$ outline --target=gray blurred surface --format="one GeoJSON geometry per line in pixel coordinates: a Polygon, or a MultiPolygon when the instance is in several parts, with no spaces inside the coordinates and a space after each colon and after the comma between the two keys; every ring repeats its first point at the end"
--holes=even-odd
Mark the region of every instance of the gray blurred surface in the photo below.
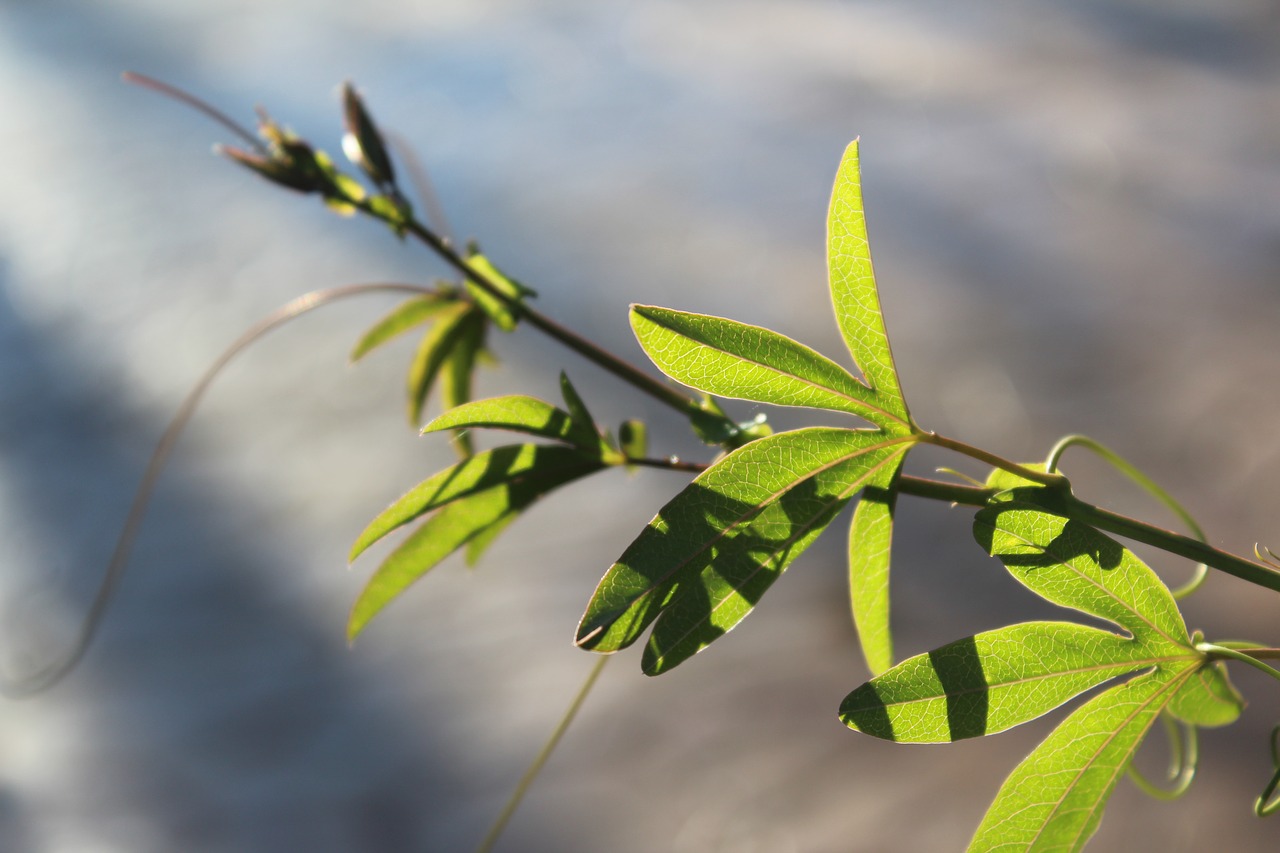
{"type": "MultiPolygon", "coordinates": [[[[232,140],[197,115],[117,82],[126,67],[176,82],[249,121],[255,103],[336,153],[336,83],[357,80],[374,112],[424,156],[455,228],[541,291],[544,310],[637,359],[624,312],[630,300],[716,313],[774,327],[835,356],[842,351],[824,292],[822,227],[831,178],[844,144],[861,134],[872,244],[903,383],[921,424],[1017,458],[1039,458],[1059,434],[1082,430],[1119,449],[1185,499],[1220,545],[1246,553],[1256,539],[1280,545],[1280,344],[1280,11],[1268,0],[1156,2],[566,2],[304,3],[2,1],[0,7],[0,587],[4,665],[12,670],[61,648],[85,605],[148,453],[188,384],[242,327],[302,290],[357,281],[426,280],[442,271],[422,252],[207,157],[209,142],[232,140]]],[[[472,574],[449,562],[386,613],[353,650],[342,639],[346,610],[374,561],[344,567],[347,546],[375,511],[452,457],[444,442],[414,437],[401,416],[403,345],[351,369],[344,356],[358,330],[391,304],[376,298],[308,317],[246,355],[218,384],[167,472],[119,598],[83,668],[51,694],[0,708],[0,851],[465,851],[477,841],[591,663],[568,639],[597,577],[681,481],[676,474],[604,475],[535,508],[472,574]]],[[[895,747],[847,732],[834,717],[840,698],[866,677],[847,620],[839,522],[732,636],[661,680],[644,679],[635,654],[617,660],[503,840],[505,851],[906,851],[962,848],[1003,777],[1048,728],[1044,720],[995,738],[943,748],[895,747]]],[[[1093,850],[1275,850],[1280,827],[1253,819],[1248,806],[1270,772],[1264,735],[1280,714],[1275,685],[1242,673],[1252,703],[1240,726],[1207,734],[1203,776],[1182,803],[1149,802],[1122,782],[1093,850]]],[[[894,559],[899,654],[913,654],[966,633],[1052,613],[1012,585],[971,543],[965,512],[904,501],[894,559]]],[[[670,417],[529,332],[497,343],[506,365],[482,379],[481,392],[554,391],[555,371],[565,366],[603,421],[651,417],[661,452],[701,453],[670,417]]],[[[1194,628],[1275,642],[1275,597],[1218,577],[1189,609],[1194,628]]],[[[1096,466],[1069,457],[1080,491],[1149,518],[1159,513],[1096,466]]],[[[813,422],[804,413],[780,412],[780,426],[813,422]]],[[[917,472],[945,462],[921,453],[917,472]]]]}

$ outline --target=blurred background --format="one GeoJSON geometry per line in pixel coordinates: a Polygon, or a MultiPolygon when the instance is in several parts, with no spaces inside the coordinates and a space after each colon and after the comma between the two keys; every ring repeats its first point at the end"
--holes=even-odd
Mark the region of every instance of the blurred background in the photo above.
{"type": "MultiPolygon", "coordinates": [[[[625,320],[629,301],[656,303],[768,325],[837,357],[843,352],[826,296],[822,230],[830,184],[844,145],[861,135],[869,222],[885,310],[907,396],[922,425],[1018,459],[1040,459],[1059,434],[1083,431],[1121,451],[1181,497],[1219,545],[1247,555],[1255,541],[1280,544],[1280,7],[1270,0],[1081,0],[886,2],[331,2],[0,0],[0,661],[15,672],[59,653],[80,620],[152,447],[190,382],[245,326],[301,291],[359,281],[429,281],[444,271],[426,252],[208,156],[227,132],[179,105],[119,82],[122,69],[149,73],[191,90],[248,123],[256,104],[334,154],[339,151],[338,83],[355,80],[374,115],[421,154],[458,236],[477,236],[498,263],[539,289],[542,310],[641,361],[625,320]]],[[[82,668],[48,695],[0,705],[0,851],[466,851],[478,841],[592,664],[569,640],[596,579],[684,479],[668,472],[599,475],[537,506],[471,571],[450,560],[346,647],[345,613],[377,557],[346,567],[345,552],[368,518],[454,455],[442,438],[418,438],[403,420],[402,387],[408,340],[350,368],[345,356],[360,330],[394,303],[384,296],[318,311],[245,354],[217,384],[167,470],[118,598],[82,668]]],[[[633,653],[615,660],[499,846],[506,851],[902,851],[961,849],[1008,771],[1054,724],[1044,719],[997,737],[946,747],[898,747],[848,732],[835,717],[842,696],[867,678],[848,619],[840,520],[733,635],[669,675],[646,680],[633,653]]],[[[1275,850],[1280,823],[1255,820],[1250,805],[1272,771],[1265,737],[1280,715],[1277,684],[1239,672],[1250,706],[1237,727],[1205,733],[1202,776],[1180,804],[1151,802],[1122,781],[1093,849],[1275,850]]],[[[900,504],[893,593],[900,656],[1015,620],[1054,617],[972,544],[967,512],[906,499],[900,504]]],[[[551,398],[563,366],[603,422],[649,418],[656,452],[708,458],[677,420],[528,330],[495,341],[504,366],[481,375],[481,395],[527,391],[551,398]]],[[[1192,628],[1277,643],[1275,596],[1219,575],[1187,606],[1192,628]]],[[[1079,493],[1155,521],[1163,511],[1084,456],[1067,457],[1079,493]]],[[[779,428],[824,421],[808,412],[778,411],[779,428]]],[[[1177,582],[1190,567],[1157,557],[1156,567],[1177,582]]],[[[1154,737],[1143,765],[1158,772],[1164,748],[1154,737]]],[[[915,474],[952,460],[913,454],[915,474]]]]}

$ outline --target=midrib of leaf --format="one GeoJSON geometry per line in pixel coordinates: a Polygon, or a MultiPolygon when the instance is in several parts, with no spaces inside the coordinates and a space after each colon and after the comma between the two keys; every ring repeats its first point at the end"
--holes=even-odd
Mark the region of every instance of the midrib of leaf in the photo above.
{"type": "MultiPolygon", "coordinates": [[[[1128,672],[1136,672],[1146,667],[1158,667],[1163,664],[1199,657],[1193,653],[1189,655],[1172,655],[1143,659],[1115,660],[1108,663],[1064,669],[1059,669],[1027,677],[1007,680],[970,689],[945,690],[936,694],[921,695],[906,699],[891,701],[880,700],[880,704],[886,707],[908,706],[916,703],[932,701],[947,697],[959,697],[977,693],[983,693],[1000,688],[1012,687],[1060,677],[1099,671],[1121,667],[1126,667],[1128,672]]],[[[1125,673],[1116,673],[1117,677],[1125,673]]]]}
{"type": "MultiPolygon", "coordinates": [[[[735,354],[704,343],[703,345],[752,365],[764,368],[778,374],[798,381],[807,386],[831,393],[850,402],[853,409],[864,409],[872,413],[882,415],[888,420],[900,424],[910,430],[910,424],[902,418],[860,397],[856,397],[838,389],[823,385],[792,373],[785,372],[765,363],[735,354]]],[[[879,392],[871,388],[850,373],[851,380],[867,390],[870,395],[879,396],[879,392]]],[[[875,418],[867,418],[874,424],[880,424],[875,418]]]]}
{"type": "MultiPolygon", "coordinates": [[[[1065,787],[1061,796],[1056,800],[1047,818],[1036,832],[1032,840],[1032,846],[1050,825],[1065,801],[1081,778],[1093,765],[1097,758],[1135,719],[1155,702],[1163,697],[1163,704],[1167,704],[1194,671],[1194,667],[1189,667],[1169,678],[1162,688],[1136,707],[1120,726],[1115,727],[1095,751],[1093,759],[1081,766],[1072,783],[1065,787]]],[[[1134,753],[1130,753],[1129,760],[1118,762],[1110,775],[1110,780],[1104,791],[1112,790],[1119,774],[1125,770],[1134,753]]],[[[1080,824],[1080,829],[1073,841],[1071,850],[1079,850],[1081,841],[1080,835],[1091,827],[1091,820],[1087,819],[1080,824]]],[[[1097,797],[1087,811],[1091,816],[1104,806],[1108,796],[1097,797]]],[[[1136,740],[1135,748],[1140,745],[1144,735],[1136,740]]]]}
{"type": "MultiPolygon", "coordinates": [[[[833,395],[849,402],[853,414],[859,414],[859,410],[865,410],[871,413],[881,415],[886,419],[912,430],[909,422],[900,416],[872,403],[869,399],[853,395],[843,390],[820,383],[751,357],[735,353],[709,342],[703,338],[696,338],[685,332],[672,329],[642,310],[651,306],[633,306],[633,310],[650,322],[708,349],[739,361],[796,381],[801,384],[833,395]]],[[[880,396],[879,392],[837,364],[831,362],[843,375],[873,398],[880,396]]],[[[876,418],[867,418],[874,424],[880,425],[876,418]]],[[[820,358],[826,358],[815,352],[820,358]]]]}
{"type": "MultiPolygon", "coordinates": [[[[1082,572],[1069,562],[1063,561],[1049,551],[1048,547],[1027,539],[1024,535],[1005,528],[996,528],[1005,534],[1018,540],[1030,547],[1038,549],[1040,553],[1052,556],[1057,561],[1057,565],[1068,570],[1084,581],[1100,591],[1106,596],[1115,601],[1149,627],[1152,633],[1161,637],[1171,644],[1183,648],[1190,649],[1185,640],[1175,639],[1159,628],[1144,614],[1108,588],[1082,572]]],[[[1098,617],[1111,621],[1108,617],[1098,617]]]]}
{"type": "MultiPolygon", "coordinates": [[[[817,519],[821,518],[832,505],[847,500],[877,471],[885,465],[893,463],[906,448],[905,448],[871,469],[863,476],[854,481],[847,489],[822,503],[822,509],[812,515],[789,537],[768,553],[767,559],[757,562],[756,569],[748,574],[733,590],[746,586],[766,565],[774,560],[777,554],[789,548],[809,531],[817,519]]],[[[708,610],[706,618],[696,622],[666,645],[671,648],[677,647],[696,630],[697,626],[708,619],[729,601],[730,597],[726,596],[708,610]]],[[[855,458],[861,454],[851,454],[843,460],[815,471],[815,475],[821,471],[855,458]]],[[[869,449],[868,452],[880,449],[893,442],[887,442],[869,449]]],[[[660,663],[667,655],[661,655],[655,658],[655,662],[660,663]]],[[[788,489],[778,494],[785,494],[788,489]]]]}
{"type": "MultiPolygon", "coordinates": [[[[911,436],[898,436],[871,446],[860,448],[813,469],[803,477],[795,480],[759,501],[722,529],[714,536],[706,540],[693,552],[673,566],[642,591],[628,600],[626,607],[616,612],[624,613],[651,595],[685,567],[701,556],[709,548],[723,539],[799,485],[831,469],[858,457],[897,444],[914,444],[915,438],[911,436]]],[[[580,646],[606,630],[615,619],[597,626],[577,641],[580,646]]]]}
{"type": "Polygon", "coordinates": [[[884,322],[869,245],[860,173],[859,143],[856,138],[847,148],[840,163],[829,207],[827,221],[827,256],[831,297],[838,325],[851,355],[874,391],[885,394],[900,406],[904,417],[910,417],[900,386],[884,322]],[[858,329],[849,320],[856,316],[858,329]]]}

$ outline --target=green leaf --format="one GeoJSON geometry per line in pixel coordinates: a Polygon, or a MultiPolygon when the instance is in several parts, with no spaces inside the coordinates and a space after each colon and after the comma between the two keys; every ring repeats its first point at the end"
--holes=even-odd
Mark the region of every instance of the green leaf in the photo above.
{"type": "Polygon", "coordinates": [[[815,475],[726,536],[713,546],[715,553],[707,567],[658,615],[642,658],[642,671],[651,676],[670,670],[731,630],[749,613],[795,557],[811,544],[864,483],[885,468],[894,466],[905,451],[906,445],[881,446],[815,475]]]}
{"type": "Polygon", "coordinates": [[[788,563],[808,546],[868,477],[903,453],[912,442],[911,438],[889,438],[878,432],[813,428],[781,433],[751,442],[722,458],[667,504],[602,578],[579,625],[576,642],[585,648],[607,652],[623,648],[636,640],[664,608],[675,607],[646,650],[646,672],[658,672],[670,668],[730,629],[746,614],[788,563]]]}
{"type": "Polygon", "coordinates": [[[598,435],[599,431],[593,418],[582,399],[570,381],[566,373],[562,371],[560,375],[560,382],[562,395],[569,417],[579,426],[581,430],[592,435],[598,435]]]}
{"type": "Polygon", "coordinates": [[[347,638],[350,643],[362,632],[372,618],[412,583],[456,550],[490,527],[500,522],[509,512],[509,501],[500,489],[493,488],[468,496],[446,506],[427,520],[382,563],[360,593],[349,616],[347,627],[347,638]]]}
{"type": "MultiPolygon", "coordinates": [[[[487,326],[485,316],[481,312],[471,311],[461,325],[454,344],[441,370],[441,395],[443,407],[448,411],[471,402],[474,376],[479,355],[483,351],[487,326]]],[[[474,451],[470,434],[467,430],[456,430],[455,443],[462,456],[470,456],[474,451]]]]}
{"type": "Polygon", "coordinates": [[[354,640],[373,617],[417,579],[459,548],[468,546],[468,561],[472,562],[517,515],[550,491],[601,468],[582,456],[575,463],[555,464],[565,460],[544,457],[523,476],[509,479],[489,488],[460,496],[434,514],[399,546],[377,569],[358,597],[348,621],[348,641],[354,640]]]}
{"type": "Polygon", "coordinates": [[[1225,664],[1220,661],[1203,663],[1174,696],[1168,709],[1169,713],[1176,718],[1192,725],[1204,727],[1216,727],[1234,723],[1239,717],[1246,702],[1229,680],[1225,664]]]}
{"type": "Polygon", "coordinates": [[[350,355],[350,361],[355,362],[371,351],[392,339],[425,322],[448,306],[455,304],[453,297],[442,294],[431,294],[412,298],[403,302],[367,330],[355,345],[350,355]]]}
{"type": "MultiPolygon", "coordinates": [[[[1043,488],[1041,485],[1011,472],[1000,468],[993,468],[985,482],[985,487],[998,489],[1002,491],[1010,491],[1023,488],[1043,488]]],[[[1043,473],[1047,470],[1044,462],[1033,462],[1029,463],[1021,463],[1023,467],[1043,473]]]]}
{"type": "Polygon", "coordinates": [[[426,400],[439,373],[459,342],[466,334],[473,308],[465,303],[458,303],[442,310],[440,318],[424,335],[410,367],[407,384],[408,400],[408,415],[411,425],[416,426],[420,423],[426,400]]]}
{"type": "Polygon", "coordinates": [[[976,634],[905,661],[848,694],[840,707],[840,719],[851,728],[884,739],[900,742],[941,743],[996,733],[1038,717],[1085,691],[1120,675],[1163,662],[1149,657],[1142,643],[1095,628],[1063,622],[1032,622],[976,634]]]}
{"type": "Polygon", "coordinates": [[[618,431],[618,442],[621,452],[630,459],[642,459],[648,454],[648,444],[647,427],[644,421],[636,419],[628,419],[620,424],[618,431]]]}
{"type": "Polygon", "coordinates": [[[722,318],[642,305],[631,306],[631,324],[641,346],[659,369],[675,380],[694,388],[715,395],[781,405],[820,408],[855,414],[895,435],[910,433],[905,418],[892,411],[880,397],[839,365],[796,341],[772,331],[722,318]]]}
{"type": "Polygon", "coordinates": [[[1160,579],[1128,549],[1091,527],[1041,510],[1016,499],[1022,496],[1036,496],[1043,488],[1013,491],[1014,500],[980,510],[974,521],[974,536],[988,552],[1001,560],[1016,580],[1052,602],[1114,622],[1147,644],[1179,647],[1197,660],[1202,657],[1190,647],[1190,639],[1174,598],[1160,579]]]}
{"type": "Polygon", "coordinates": [[[567,413],[539,399],[523,395],[511,395],[472,402],[449,410],[426,425],[421,432],[426,433],[449,429],[474,428],[495,428],[527,433],[570,443],[590,452],[599,452],[600,438],[596,432],[585,429],[567,413]]]}
{"type": "Polygon", "coordinates": [[[432,510],[474,493],[505,484],[516,484],[556,472],[563,472],[570,479],[604,468],[599,459],[569,446],[524,444],[504,446],[476,454],[434,475],[413,488],[375,518],[360,535],[353,546],[349,559],[353,561],[368,547],[393,530],[432,510]]]}
{"type": "Polygon", "coordinates": [[[973,853],[998,851],[1080,851],[1099,825],[1105,803],[1158,715],[1193,671],[1189,667],[1172,674],[1157,670],[1107,690],[1072,713],[1009,775],[967,849],[973,853]]]}
{"type": "Polygon", "coordinates": [[[852,615],[866,662],[873,675],[878,675],[893,666],[893,646],[890,628],[890,598],[889,591],[890,559],[894,514],[897,494],[895,484],[905,458],[905,452],[895,465],[883,468],[867,482],[854,514],[849,535],[849,583],[852,615]]]}
{"type": "Polygon", "coordinates": [[[465,562],[468,567],[474,567],[478,562],[483,554],[496,540],[509,524],[515,520],[516,514],[512,513],[505,516],[479,531],[466,543],[465,562]]]}
{"type": "Polygon", "coordinates": [[[910,418],[899,383],[883,319],[868,242],[862,194],[857,139],[845,151],[836,179],[829,208],[827,253],[831,296],[838,325],[855,363],[860,367],[869,386],[879,393],[880,405],[900,421],[909,422],[910,418]]]}
{"type": "MultiPolygon", "coordinates": [[[[468,266],[506,298],[517,303],[528,296],[537,296],[534,291],[502,273],[489,258],[476,250],[468,255],[467,262],[468,266]]],[[[466,287],[478,306],[489,316],[502,331],[507,332],[513,331],[518,321],[518,312],[509,302],[494,295],[471,280],[466,280],[466,287]]]]}

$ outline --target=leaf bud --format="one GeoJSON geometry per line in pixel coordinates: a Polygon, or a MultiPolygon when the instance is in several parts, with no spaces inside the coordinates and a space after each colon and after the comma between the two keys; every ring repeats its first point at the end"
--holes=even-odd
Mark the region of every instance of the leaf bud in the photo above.
{"type": "Polygon", "coordinates": [[[321,188],[315,177],[298,168],[292,161],[277,157],[266,157],[230,146],[219,145],[214,148],[215,153],[224,156],[246,167],[276,184],[303,193],[318,192],[321,188]]]}
{"type": "Polygon", "coordinates": [[[395,178],[393,166],[381,135],[364,106],[363,102],[350,83],[346,82],[342,87],[343,112],[346,131],[342,141],[343,150],[350,161],[361,169],[374,183],[384,187],[394,186],[395,178]]]}

